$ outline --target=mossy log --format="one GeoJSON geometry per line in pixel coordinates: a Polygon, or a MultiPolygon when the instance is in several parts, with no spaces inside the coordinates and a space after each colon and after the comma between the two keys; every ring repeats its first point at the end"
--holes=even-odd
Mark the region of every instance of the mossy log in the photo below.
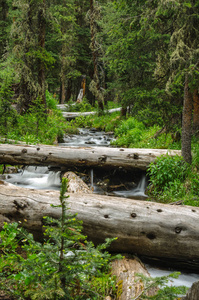
{"type": "Polygon", "coordinates": [[[53,166],[63,167],[76,166],[98,167],[105,168],[123,168],[127,169],[138,168],[144,170],[159,156],[167,154],[172,155],[181,155],[181,151],[177,150],[157,149],[139,149],[129,148],[85,147],[73,147],[38,145],[22,145],[0,144],[0,164],[22,165],[53,166]]]}
{"type": "MultiPolygon", "coordinates": [[[[115,252],[132,253],[151,257],[166,258],[184,261],[189,261],[198,264],[199,260],[199,208],[187,206],[175,206],[143,201],[92,194],[74,193],[69,195],[68,201],[71,213],[77,213],[79,219],[83,220],[84,233],[95,243],[103,242],[105,238],[110,238],[117,237],[117,240],[112,243],[110,250],[115,252]]],[[[41,234],[43,221],[43,216],[51,216],[56,218],[60,217],[61,212],[59,208],[54,208],[49,204],[59,204],[59,192],[50,190],[35,190],[22,188],[8,184],[2,181],[0,187],[0,216],[1,226],[4,221],[21,221],[23,225],[36,235],[41,234]]]]}

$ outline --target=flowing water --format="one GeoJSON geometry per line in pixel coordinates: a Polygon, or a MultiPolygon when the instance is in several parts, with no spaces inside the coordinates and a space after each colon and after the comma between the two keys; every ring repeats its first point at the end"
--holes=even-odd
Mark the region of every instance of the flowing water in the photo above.
{"type": "MultiPolygon", "coordinates": [[[[42,189],[54,189],[59,190],[61,185],[61,171],[52,171],[47,167],[36,167],[30,166],[22,170],[17,173],[5,175],[7,182],[27,188],[42,189]]],[[[66,136],[63,143],[59,145],[66,146],[110,146],[110,142],[114,135],[110,134],[106,134],[105,132],[99,132],[95,130],[84,129],[80,129],[80,135],[74,135],[66,136]]],[[[146,177],[142,174],[136,184],[134,181],[133,187],[129,188],[128,189],[125,185],[125,189],[119,188],[118,190],[114,190],[111,194],[120,197],[144,199],[148,198],[145,192],[147,185],[147,181],[146,177]]],[[[173,279],[172,285],[184,285],[190,287],[192,283],[199,280],[199,274],[182,272],[178,279],[173,279]]],[[[102,193],[110,194],[105,192],[100,181],[99,176],[94,169],[91,169],[89,175],[89,184],[92,189],[95,193],[102,193]]],[[[162,268],[157,268],[150,264],[146,264],[147,268],[152,277],[160,276],[164,276],[169,274],[175,270],[166,270],[162,268]]],[[[122,175],[123,179],[126,180],[125,176],[122,175]]],[[[125,184],[117,184],[121,186],[125,184]]],[[[132,178],[129,179],[132,181],[132,178]]]]}
{"type": "Polygon", "coordinates": [[[114,139],[113,133],[106,133],[102,131],[98,131],[94,129],[91,129],[79,128],[79,134],[67,135],[64,138],[64,142],[59,145],[66,146],[110,146],[110,141],[114,139]]]}
{"type": "Polygon", "coordinates": [[[48,167],[39,167],[29,166],[22,170],[21,170],[17,173],[10,174],[6,175],[6,181],[13,184],[18,185],[22,187],[28,188],[39,189],[53,189],[59,190],[61,185],[60,173],[62,172],[58,171],[58,172],[49,171],[48,167]]]}

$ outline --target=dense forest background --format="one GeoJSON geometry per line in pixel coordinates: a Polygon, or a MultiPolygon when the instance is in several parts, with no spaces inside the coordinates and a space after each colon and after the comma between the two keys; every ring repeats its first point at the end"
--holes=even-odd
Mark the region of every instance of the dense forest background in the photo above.
{"type": "MultiPolygon", "coordinates": [[[[113,144],[120,147],[145,148],[159,148],[182,149],[182,156],[169,156],[159,157],[155,163],[151,163],[146,174],[150,180],[147,189],[148,201],[199,206],[199,47],[199,0],[66,0],[0,0],[0,143],[24,142],[28,144],[58,144],[66,132],[75,132],[78,127],[94,127],[114,132],[116,139],[113,144]],[[64,119],[61,111],[57,109],[57,104],[69,104],[68,109],[96,109],[98,114],[87,118],[80,117],[70,122],[64,119]],[[121,107],[121,112],[111,115],[107,113],[107,109],[114,106],[121,107]],[[84,100],[78,104],[80,89],[84,100]]],[[[101,294],[106,295],[111,293],[117,296],[118,290],[112,277],[106,274],[101,274],[93,280],[93,267],[100,267],[103,272],[109,270],[109,258],[107,253],[102,257],[88,244],[93,253],[92,259],[94,263],[90,265],[87,273],[87,264],[74,265],[73,260],[63,277],[63,258],[56,249],[64,249],[64,220],[66,216],[62,215],[59,239],[55,228],[52,236],[62,248],[55,248],[51,241],[40,248],[31,237],[21,238],[19,229],[6,223],[0,237],[0,244],[4,258],[0,263],[0,288],[9,290],[12,296],[14,287],[17,299],[24,297],[35,299],[65,299],[65,295],[69,295],[67,299],[88,299],[88,294],[94,299],[102,299],[101,294]],[[20,258],[13,251],[19,248],[14,238],[18,235],[20,244],[24,243],[28,259],[20,258]],[[102,281],[108,283],[108,290],[102,291],[102,281]],[[52,265],[47,264],[52,253],[52,265]],[[79,277],[73,282],[72,278],[77,273],[79,277]],[[37,282],[34,290],[31,282],[37,282]],[[43,267],[42,278],[40,267],[41,263],[43,267]],[[11,253],[11,259],[7,255],[7,251],[11,253]],[[32,275],[32,268],[37,271],[32,275]],[[55,257],[59,263],[54,264],[55,257]],[[18,276],[10,276],[10,272],[18,276]],[[6,259],[10,264],[8,269],[6,259]],[[21,272],[25,266],[26,272],[21,272]],[[18,284],[13,283],[16,278],[18,284]]],[[[77,245],[82,237],[75,233],[75,237],[72,241],[77,245]]],[[[66,184],[61,190],[61,200],[65,199],[66,184]]],[[[73,225],[76,220],[73,216],[69,221],[73,231],[73,225]]],[[[79,233],[82,229],[75,224],[75,232],[79,233]]],[[[62,211],[65,212],[65,202],[61,203],[62,211]]],[[[5,166],[0,165],[0,171],[4,172],[5,166]]],[[[66,236],[68,242],[68,232],[66,236]]]]}
{"type": "Polygon", "coordinates": [[[198,22],[199,1],[180,0],[146,1],[111,0],[107,1],[84,0],[54,1],[43,0],[21,1],[1,0],[0,15],[0,71],[1,101],[0,105],[1,115],[1,125],[7,133],[9,127],[15,123],[16,119],[10,120],[11,113],[9,108],[10,104],[16,103],[18,112],[23,115],[40,100],[43,106],[43,112],[47,114],[47,93],[59,99],[59,103],[65,103],[69,101],[76,101],[81,87],[83,87],[84,97],[93,105],[98,104],[99,113],[103,111],[108,101],[117,101],[122,107],[122,116],[129,115],[134,116],[148,126],[158,124],[164,131],[173,133],[174,139],[178,140],[182,138],[182,153],[185,160],[191,163],[191,137],[198,134],[199,126],[199,100],[198,87],[199,73],[198,64],[199,52],[198,43],[199,39],[198,22]]]}

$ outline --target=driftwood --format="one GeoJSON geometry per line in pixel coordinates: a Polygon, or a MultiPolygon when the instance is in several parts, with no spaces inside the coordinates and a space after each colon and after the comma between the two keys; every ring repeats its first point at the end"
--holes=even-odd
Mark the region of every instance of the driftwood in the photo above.
{"type": "Polygon", "coordinates": [[[181,155],[181,151],[177,150],[157,149],[112,148],[102,147],[61,147],[42,145],[20,145],[0,144],[0,164],[22,165],[57,166],[67,167],[72,166],[102,167],[109,168],[116,168],[116,167],[128,169],[137,168],[144,170],[159,156],[167,153],[170,155],[181,155]]]}
{"type": "MultiPolygon", "coordinates": [[[[84,231],[88,238],[96,242],[103,242],[106,237],[117,237],[117,240],[112,243],[110,250],[118,252],[139,254],[150,257],[169,258],[177,260],[194,262],[197,265],[199,261],[199,227],[198,223],[199,217],[199,208],[186,206],[173,206],[150,202],[131,200],[130,199],[90,194],[72,193],[68,199],[69,205],[71,213],[78,213],[78,218],[83,221],[84,231]]],[[[51,216],[56,218],[60,217],[61,209],[51,207],[50,204],[59,204],[59,191],[54,191],[36,190],[21,188],[12,185],[6,184],[2,181],[0,188],[0,217],[1,223],[4,221],[21,221],[28,229],[37,234],[41,233],[43,216],[51,216]]]]}
{"type": "MultiPolygon", "coordinates": [[[[142,281],[138,279],[137,273],[138,274],[142,274],[147,277],[150,277],[149,273],[145,267],[138,259],[134,258],[134,259],[129,258],[125,258],[118,260],[113,261],[112,264],[112,275],[116,275],[118,288],[118,300],[130,300],[134,299],[139,296],[142,292],[144,288],[142,281]]],[[[147,296],[151,296],[154,295],[157,290],[157,289],[152,288],[146,291],[147,296]]]]}
{"type": "MultiPolygon", "coordinates": [[[[80,116],[86,117],[84,116],[94,115],[98,113],[97,111],[85,112],[66,112],[62,111],[62,114],[64,118],[69,119],[73,119],[80,116]]],[[[115,113],[113,112],[121,111],[121,108],[113,108],[115,109],[110,109],[106,111],[109,113],[115,113]]]]}

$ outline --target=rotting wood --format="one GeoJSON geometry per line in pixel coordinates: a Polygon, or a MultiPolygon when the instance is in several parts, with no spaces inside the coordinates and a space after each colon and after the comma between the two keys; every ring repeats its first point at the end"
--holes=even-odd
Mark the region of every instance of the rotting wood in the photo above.
{"type": "MultiPolygon", "coordinates": [[[[116,276],[117,280],[118,288],[118,300],[131,300],[140,295],[143,290],[143,284],[141,280],[138,280],[138,278],[137,274],[141,274],[147,277],[151,276],[150,275],[144,265],[135,257],[134,259],[130,258],[129,259],[128,256],[122,259],[116,260],[112,262],[112,274],[116,276]]],[[[151,288],[146,292],[147,296],[151,296],[154,295],[157,289],[151,288]]]]}
{"type": "Polygon", "coordinates": [[[64,167],[75,166],[79,166],[111,168],[123,168],[127,169],[138,168],[144,170],[159,156],[167,154],[172,155],[181,155],[181,150],[153,149],[145,149],[100,147],[72,147],[40,145],[20,145],[0,144],[0,164],[23,165],[50,166],[60,166],[64,167]]]}
{"type": "MultiPolygon", "coordinates": [[[[83,220],[84,232],[93,242],[103,242],[105,238],[117,237],[117,240],[112,243],[110,250],[115,252],[132,253],[150,257],[165,258],[193,262],[196,266],[199,262],[199,227],[198,223],[199,215],[199,208],[187,206],[175,206],[151,202],[139,201],[128,199],[92,194],[72,193],[67,200],[71,209],[71,213],[77,213],[79,219],[83,220]]],[[[8,221],[21,221],[24,226],[36,234],[41,234],[43,220],[43,216],[60,217],[61,212],[59,208],[53,208],[50,204],[59,204],[59,192],[50,190],[39,190],[27,189],[7,184],[2,181],[0,187],[0,211],[1,219],[5,219],[8,221]]]]}

